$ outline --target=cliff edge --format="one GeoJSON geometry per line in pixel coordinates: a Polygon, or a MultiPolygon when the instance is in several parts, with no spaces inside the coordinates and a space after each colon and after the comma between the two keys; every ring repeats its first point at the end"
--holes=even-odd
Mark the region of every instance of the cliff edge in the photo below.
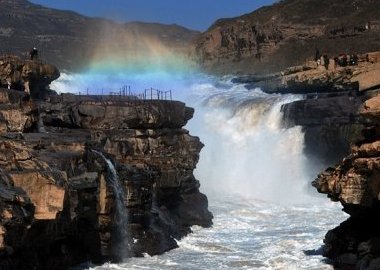
{"type": "Polygon", "coordinates": [[[197,137],[192,136],[183,127],[192,117],[194,110],[179,101],[139,100],[127,97],[121,99],[99,96],[50,95],[42,99],[30,99],[26,92],[4,89],[0,90],[0,269],[63,269],[84,262],[102,263],[109,260],[117,261],[124,257],[160,254],[177,246],[176,240],[191,232],[191,225],[212,226],[212,214],[207,210],[208,205],[206,196],[199,192],[199,182],[193,175],[203,145],[197,137]],[[121,218],[124,211],[126,219],[121,218]]]}
{"type": "Polygon", "coordinates": [[[290,104],[284,105],[283,110],[287,119],[293,124],[304,126],[307,146],[314,145],[313,153],[318,153],[322,156],[335,157],[326,164],[340,163],[336,166],[328,168],[313,182],[313,186],[321,193],[327,194],[331,200],[340,202],[343,206],[343,210],[350,215],[349,219],[327,233],[324,242],[323,255],[330,258],[336,269],[380,269],[380,233],[379,204],[380,180],[379,175],[380,147],[380,82],[379,78],[380,70],[379,53],[371,53],[371,60],[363,61],[357,66],[339,69],[333,74],[329,74],[323,71],[325,76],[314,76],[319,71],[300,71],[292,75],[285,75],[289,82],[287,90],[296,92],[300,90],[305,91],[321,88],[322,92],[310,93],[306,94],[307,98],[290,104]]]}
{"type": "Polygon", "coordinates": [[[323,249],[323,255],[333,260],[336,268],[349,269],[379,269],[380,265],[380,235],[379,228],[380,224],[379,213],[380,210],[379,205],[380,183],[379,172],[380,150],[379,152],[380,138],[379,128],[380,120],[380,96],[376,96],[366,101],[361,109],[360,113],[367,121],[363,132],[363,139],[352,146],[350,154],[343,159],[336,167],[330,168],[319,175],[317,179],[313,182],[313,186],[317,188],[319,192],[327,194],[331,200],[341,202],[344,211],[350,215],[349,219],[336,228],[328,232],[324,241],[325,245],[323,249]]]}

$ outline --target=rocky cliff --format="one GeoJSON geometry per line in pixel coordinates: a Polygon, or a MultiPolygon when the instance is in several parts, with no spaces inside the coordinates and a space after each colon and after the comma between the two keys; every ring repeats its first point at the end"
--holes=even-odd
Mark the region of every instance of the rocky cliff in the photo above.
{"type": "Polygon", "coordinates": [[[144,48],[144,57],[152,49],[158,50],[162,53],[167,47],[171,51],[184,51],[190,42],[198,33],[177,25],[168,25],[136,22],[123,24],[116,23],[109,20],[83,16],[74,12],[51,9],[34,4],[26,0],[0,0],[0,53],[18,54],[21,58],[25,58],[30,49],[34,46],[38,48],[40,57],[46,61],[55,65],[61,69],[78,70],[82,67],[87,67],[88,63],[100,54],[105,57],[116,53],[119,60],[121,56],[137,55],[136,48],[144,48]]]}
{"type": "MultiPolygon", "coordinates": [[[[328,169],[319,175],[312,185],[320,192],[327,194],[331,200],[341,202],[344,211],[350,215],[349,219],[336,228],[328,232],[324,240],[323,255],[329,258],[337,269],[380,269],[379,198],[379,151],[380,135],[379,131],[380,117],[380,64],[380,53],[371,53],[359,57],[359,64],[355,66],[329,68],[306,66],[296,67],[285,70],[277,76],[266,77],[264,81],[268,82],[266,91],[271,92],[299,93],[304,94],[305,99],[284,105],[282,109],[288,126],[301,125],[305,132],[305,150],[309,157],[323,161],[330,166],[339,162],[338,166],[328,169]]],[[[245,80],[251,88],[258,82],[258,77],[245,77],[238,80],[245,80]]]]}
{"type": "Polygon", "coordinates": [[[258,73],[265,74],[282,70],[290,66],[295,66],[301,64],[307,59],[313,59],[317,47],[322,54],[335,55],[342,53],[359,53],[378,50],[380,26],[379,0],[365,0],[361,1],[353,0],[336,1],[332,0],[285,0],[278,2],[271,6],[261,8],[249,14],[234,18],[217,20],[206,32],[203,32],[194,44],[194,55],[206,70],[223,74],[240,73],[251,74],[258,73]]]}
{"type": "Polygon", "coordinates": [[[124,257],[160,254],[177,246],[175,239],[179,239],[189,233],[191,225],[211,226],[213,216],[207,209],[207,197],[198,191],[200,183],[193,175],[203,145],[197,137],[192,136],[183,127],[192,117],[194,110],[177,101],[144,101],[126,97],[116,99],[99,96],[49,95],[42,100],[32,99],[24,92],[4,89],[0,90],[0,269],[66,269],[70,266],[89,261],[100,263],[111,260],[116,261],[124,257]],[[126,211],[127,220],[120,220],[120,207],[126,211]],[[121,190],[114,189],[116,180],[121,190]]]}
{"type": "Polygon", "coordinates": [[[352,146],[350,154],[343,159],[336,167],[330,168],[320,174],[313,184],[319,192],[327,194],[331,200],[341,202],[344,208],[343,210],[350,215],[349,219],[327,233],[324,242],[323,255],[333,260],[335,266],[339,269],[379,269],[380,265],[380,249],[379,190],[380,185],[379,170],[379,158],[380,154],[379,150],[380,136],[379,130],[380,116],[380,95],[366,101],[361,109],[360,113],[367,121],[365,127],[362,131],[364,138],[352,146]]]}
{"type": "Polygon", "coordinates": [[[349,152],[350,144],[362,138],[361,131],[367,122],[358,112],[364,101],[376,94],[380,86],[380,52],[372,52],[358,55],[358,64],[342,67],[338,65],[331,59],[328,68],[318,64],[314,61],[309,61],[301,65],[285,69],[280,72],[267,75],[245,75],[234,78],[233,82],[245,84],[248,89],[258,88],[267,93],[293,94],[302,95],[302,99],[283,106],[282,109],[286,124],[289,127],[297,125],[302,127],[305,134],[305,152],[310,159],[314,160],[318,163],[322,162],[327,166],[337,163],[349,152]]]}

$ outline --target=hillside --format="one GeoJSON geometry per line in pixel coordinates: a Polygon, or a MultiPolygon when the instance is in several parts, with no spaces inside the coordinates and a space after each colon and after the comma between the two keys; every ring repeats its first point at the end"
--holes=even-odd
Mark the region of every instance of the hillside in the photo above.
{"type": "Polygon", "coordinates": [[[278,71],[289,66],[294,66],[314,57],[316,48],[330,56],[342,53],[361,53],[379,50],[380,46],[380,0],[284,0],[268,7],[264,7],[253,12],[236,18],[218,20],[204,33],[195,41],[193,53],[198,60],[207,70],[222,73],[264,73],[278,71]]]}
{"type": "Polygon", "coordinates": [[[91,18],[69,11],[63,11],[47,8],[33,4],[26,0],[0,0],[0,52],[16,54],[26,57],[28,51],[34,46],[38,48],[43,59],[56,65],[61,69],[73,69],[85,64],[97,54],[112,52],[120,54],[133,54],[137,52],[133,48],[142,46],[149,47],[153,44],[158,44],[162,47],[178,50],[185,50],[189,43],[198,33],[176,25],[167,25],[135,22],[124,24],[118,24],[111,21],[99,18],[91,18]]]}

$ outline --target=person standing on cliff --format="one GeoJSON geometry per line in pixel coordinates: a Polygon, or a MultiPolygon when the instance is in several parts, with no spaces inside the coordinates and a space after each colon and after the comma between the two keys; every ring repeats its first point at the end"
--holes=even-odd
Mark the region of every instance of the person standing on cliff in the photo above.
{"type": "Polygon", "coordinates": [[[38,51],[36,47],[35,46],[32,50],[31,48],[30,55],[31,60],[37,59],[38,55],[38,51]]]}
{"type": "Polygon", "coordinates": [[[328,70],[329,60],[328,56],[326,55],[328,54],[324,54],[323,57],[324,67],[325,65],[326,70],[328,70]]]}
{"type": "Polygon", "coordinates": [[[318,48],[316,48],[315,56],[314,60],[317,62],[320,58],[321,57],[320,52],[318,48]]]}

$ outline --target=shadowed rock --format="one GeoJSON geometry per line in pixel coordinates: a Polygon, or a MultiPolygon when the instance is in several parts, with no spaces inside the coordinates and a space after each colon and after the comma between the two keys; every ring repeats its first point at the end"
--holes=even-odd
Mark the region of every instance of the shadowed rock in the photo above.
{"type": "Polygon", "coordinates": [[[380,211],[380,203],[379,199],[380,189],[380,135],[379,131],[380,115],[380,97],[376,96],[366,101],[361,108],[360,113],[367,121],[362,130],[362,139],[352,146],[351,151],[336,167],[327,169],[326,171],[320,174],[313,184],[319,192],[327,194],[331,200],[341,202],[344,207],[343,210],[350,215],[349,219],[336,228],[328,232],[324,241],[325,245],[323,249],[323,255],[333,260],[335,266],[339,269],[378,269],[380,266],[380,230],[379,232],[380,221],[379,217],[380,211]]]}

